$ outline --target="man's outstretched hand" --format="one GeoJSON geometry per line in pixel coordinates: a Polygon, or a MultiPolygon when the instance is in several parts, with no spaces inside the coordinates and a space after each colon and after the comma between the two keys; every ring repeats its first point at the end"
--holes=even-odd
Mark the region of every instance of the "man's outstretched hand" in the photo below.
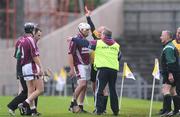
{"type": "Polygon", "coordinates": [[[85,10],[86,14],[85,13],[86,17],[87,17],[91,15],[91,11],[86,7],[88,6],[85,6],[85,10]]]}

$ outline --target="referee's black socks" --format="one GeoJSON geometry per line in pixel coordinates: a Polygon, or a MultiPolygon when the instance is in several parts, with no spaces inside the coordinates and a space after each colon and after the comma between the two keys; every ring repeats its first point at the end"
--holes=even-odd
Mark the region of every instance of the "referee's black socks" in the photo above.
{"type": "Polygon", "coordinates": [[[176,95],[177,96],[173,96],[174,109],[174,112],[177,112],[175,113],[179,112],[180,108],[180,97],[176,95]]]}
{"type": "Polygon", "coordinates": [[[168,112],[172,111],[171,110],[171,101],[172,99],[170,94],[166,94],[165,96],[164,94],[163,101],[163,109],[168,112]]]}

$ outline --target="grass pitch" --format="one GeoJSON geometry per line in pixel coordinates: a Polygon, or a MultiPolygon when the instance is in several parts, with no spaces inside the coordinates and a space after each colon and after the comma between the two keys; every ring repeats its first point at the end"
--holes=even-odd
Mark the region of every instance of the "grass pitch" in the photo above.
{"type": "MultiPolygon", "coordinates": [[[[91,114],[92,112],[94,109],[93,98],[94,97],[87,97],[85,103],[84,107],[87,111],[91,112],[91,113],[86,114],[74,114],[68,111],[68,109],[71,99],[71,97],[67,97],[51,96],[40,96],[39,99],[38,107],[38,111],[42,113],[42,117],[80,117],[78,116],[87,117],[91,117],[96,116],[98,115],[91,114]]],[[[149,117],[149,113],[150,101],[137,99],[123,98],[122,100],[122,104],[120,114],[119,116],[122,117],[149,117]]],[[[9,116],[8,112],[7,111],[7,106],[8,102],[10,102],[13,97],[3,96],[1,96],[0,99],[0,117],[5,117],[9,116]]],[[[158,117],[158,115],[157,114],[162,105],[162,103],[160,102],[153,102],[152,117],[158,117]]],[[[108,116],[113,116],[112,112],[110,108],[109,103],[107,109],[107,114],[100,116],[110,117],[108,116]]],[[[16,117],[20,117],[19,110],[16,110],[16,117]]],[[[111,99],[108,99],[108,104],[110,100],[111,99]]]]}

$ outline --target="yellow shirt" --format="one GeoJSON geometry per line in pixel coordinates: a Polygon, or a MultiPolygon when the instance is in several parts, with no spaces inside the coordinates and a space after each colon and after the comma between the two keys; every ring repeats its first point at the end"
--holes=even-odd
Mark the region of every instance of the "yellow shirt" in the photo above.
{"type": "Polygon", "coordinates": [[[114,45],[108,45],[101,40],[97,40],[97,42],[95,52],[94,67],[97,68],[102,68],[104,67],[116,70],[118,71],[119,69],[118,52],[119,54],[120,45],[117,43],[112,44],[114,45]]]}
{"type": "Polygon", "coordinates": [[[94,30],[93,33],[96,37],[98,39],[100,39],[101,38],[101,34],[96,30],[94,30]]]}
{"type": "MultiPolygon", "coordinates": [[[[94,62],[94,56],[95,54],[93,50],[90,54],[90,61],[92,65],[94,62]]],[[[94,30],[93,33],[97,38],[98,40],[100,37],[100,33],[96,30],[94,30]]]]}
{"type": "Polygon", "coordinates": [[[176,43],[178,42],[175,40],[172,41],[172,42],[177,49],[180,55],[180,43],[176,43]]]}

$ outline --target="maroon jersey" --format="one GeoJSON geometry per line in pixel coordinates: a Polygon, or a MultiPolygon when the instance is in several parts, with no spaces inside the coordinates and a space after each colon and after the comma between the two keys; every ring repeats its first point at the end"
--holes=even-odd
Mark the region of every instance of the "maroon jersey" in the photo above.
{"type": "Polygon", "coordinates": [[[14,57],[18,60],[22,59],[21,58],[21,52],[20,48],[22,40],[23,39],[25,38],[22,36],[20,37],[19,37],[16,43],[15,48],[14,57]]]}
{"type": "MultiPolygon", "coordinates": [[[[77,64],[81,64],[88,65],[90,62],[90,57],[89,53],[90,53],[89,49],[85,47],[82,47],[78,45],[72,41],[71,41],[69,45],[69,50],[68,54],[72,54],[74,62],[74,66],[79,65],[77,64]]],[[[79,39],[84,39],[84,37],[82,35],[78,34],[75,38],[77,37],[79,39]]]]}
{"type": "Polygon", "coordinates": [[[39,56],[39,50],[36,43],[33,38],[34,37],[29,36],[25,36],[22,38],[25,38],[21,40],[21,65],[26,65],[24,64],[33,63],[34,65],[33,57],[39,56]]]}

